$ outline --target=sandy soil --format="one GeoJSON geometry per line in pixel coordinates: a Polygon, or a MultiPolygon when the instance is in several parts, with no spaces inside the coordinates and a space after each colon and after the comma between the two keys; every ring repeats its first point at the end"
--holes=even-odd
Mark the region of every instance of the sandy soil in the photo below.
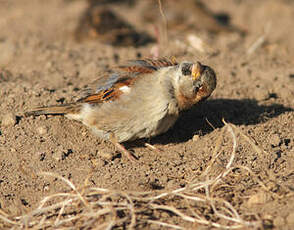
{"type": "MultiPolygon", "coordinates": [[[[180,60],[198,60],[213,67],[218,74],[218,87],[208,101],[184,113],[174,127],[164,135],[151,139],[150,143],[162,151],[152,151],[137,143],[131,143],[129,147],[139,159],[137,164],[128,161],[118,153],[112,154],[108,152],[110,144],[98,142],[93,134],[79,123],[58,116],[22,117],[21,113],[37,106],[70,102],[78,99],[83,89],[112,65],[131,59],[151,56],[156,46],[155,42],[141,47],[116,47],[96,41],[77,43],[73,35],[81,15],[87,6],[85,1],[39,0],[18,1],[0,0],[0,172],[0,214],[12,220],[37,208],[41,199],[53,193],[71,191],[65,183],[51,177],[43,177],[39,172],[51,172],[67,178],[78,187],[82,187],[87,179],[89,186],[126,191],[150,191],[155,193],[183,188],[191,183],[204,178],[200,177],[210,163],[215,148],[221,136],[220,155],[216,162],[216,171],[225,168],[232,151],[232,140],[221,118],[234,125],[238,144],[233,166],[248,167],[253,173],[244,172],[240,168],[232,171],[222,182],[222,186],[214,189],[213,196],[228,201],[246,221],[258,221],[261,229],[294,229],[294,41],[294,1],[247,0],[208,1],[207,6],[214,12],[226,12],[230,17],[233,25],[247,31],[245,36],[232,32],[222,32],[213,35],[202,30],[170,30],[169,43],[159,50],[159,55],[173,55],[180,60]],[[190,35],[198,36],[206,43],[207,51],[201,52],[186,39],[190,35]],[[261,39],[262,44],[252,51],[253,44],[261,39]]],[[[136,27],[156,37],[154,26],[138,19],[141,11],[124,5],[120,14],[136,27]]],[[[180,218],[171,212],[157,211],[148,214],[146,208],[144,216],[186,228],[196,227],[196,224],[180,218]]],[[[233,223],[213,217],[213,210],[202,207],[206,220],[229,225],[233,223]]],[[[161,204],[172,205],[185,212],[185,200],[177,199],[163,200],[161,204]]],[[[156,224],[136,224],[135,228],[164,228],[156,224]]],[[[0,218],[0,229],[6,229],[14,225],[0,218]]],[[[209,229],[214,226],[197,224],[199,228],[209,229]]],[[[129,220],[125,224],[117,226],[128,227],[129,220]]],[[[154,0],[155,10],[159,9],[154,0]]]]}

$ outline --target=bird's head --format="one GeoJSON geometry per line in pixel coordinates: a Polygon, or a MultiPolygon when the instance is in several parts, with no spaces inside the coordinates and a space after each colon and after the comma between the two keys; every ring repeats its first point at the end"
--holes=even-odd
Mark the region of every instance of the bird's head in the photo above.
{"type": "Polygon", "coordinates": [[[175,95],[181,110],[189,108],[200,101],[204,100],[210,96],[213,91],[216,87],[216,75],[214,71],[211,67],[203,65],[199,62],[194,63],[188,62],[181,62],[178,66],[177,72],[175,77],[174,82],[175,95]]]}

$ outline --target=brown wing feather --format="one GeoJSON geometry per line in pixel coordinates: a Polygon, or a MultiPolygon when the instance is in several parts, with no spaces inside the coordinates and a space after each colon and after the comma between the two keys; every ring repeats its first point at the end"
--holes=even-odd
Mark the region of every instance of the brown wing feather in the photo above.
{"type": "Polygon", "coordinates": [[[79,102],[83,102],[91,104],[102,103],[107,101],[111,101],[116,99],[120,97],[119,96],[123,94],[123,93],[124,92],[119,89],[124,86],[129,86],[137,79],[133,78],[127,78],[119,81],[112,85],[110,88],[102,90],[94,94],[92,94],[80,100],[79,101],[79,102]]]}
{"type": "Polygon", "coordinates": [[[148,67],[140,66],[121,66],[118,68],[122,71],[132,73],[151,73],[155,71],[155,69],[152,69],[148,67]]]}
{"type": "Polygon", "coordinates": [[[112,83],[109,87],[106,82],[107,87],[102,86],[101,89],[97,92],[79,100],[79,102],[83,102],[91,104],[97,104],[105,102],[114,100],[120,97],[124,92],[120,90],[121,87],[126,86],[131,86],[138,78],[142,74],[149,74],[161,68],[176,65],[178,64],[174,58],[162,58],[157,60],[151,59],[147,59],[131,61],[128,65],[118,67],[119,76],[114,83],[112,83]]]}
{"type": "Polygon", "coordinates": [[[173,66],[178,64],[175,58],[176,57],[170,57],[172,58],[168,58],[152,59],[145,59],[145,62],[152,66],[157,67],[157,68],[164,67],[173,66]]]}
{"type": "Polygon", "coordinates": [[[35,108],[34,110],[30,111],[24,113],[24,116],[31,116],[48,115],[53,115],[70,114],[74,114],[79,113],[81,108],[81,104],[79,103],[70,103],[68,104],[56,105],[44,107],[35,108]]]}

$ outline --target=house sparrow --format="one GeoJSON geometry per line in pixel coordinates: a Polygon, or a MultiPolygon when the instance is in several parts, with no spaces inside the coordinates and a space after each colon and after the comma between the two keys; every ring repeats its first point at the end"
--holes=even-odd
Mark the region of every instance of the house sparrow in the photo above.
{"type": "Polygon", "coordinates": [[[80,121],[91,129],[98,137],[111,142],[116,146],[119,151],[125,154],[131,159],[133,159],[132,155],[119,143],[130,141],[142,138],[149,138],[163,133],[173,126],[179,116],[180,111],[188,109],[199,102],[208,98],[216,87],[216,76],[214,70],[208,66],[203,65],[199,62],[189,62],[185,61],[178,63],[172,59],[162,58],[157,60],[150,59],[130,61],[127,65],[119,66],[115,72],[106,76],[99,80],[97,89],[88,95],[73,103],[36,108],[34,111],[24,113],[27,116],[34,116],[48,114],[64,115],[68,118],[80,121]]]}

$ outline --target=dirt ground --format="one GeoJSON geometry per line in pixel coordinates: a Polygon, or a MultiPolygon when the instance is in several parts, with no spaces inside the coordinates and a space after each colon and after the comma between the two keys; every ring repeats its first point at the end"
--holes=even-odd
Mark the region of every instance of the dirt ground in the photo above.
{"type": "MultiPolygon", "coordinates": [[[[85,186],[103,188],[123,194],[128,191],[149,192],[153,195],[188,187],[213,177],[225,170],[231,156],[235,150],[231,173],[223,174],[220,183],[209,187],[211,198],[229,203],[245,222],[235,222],[221,217],[211,204],[199,205],[192,202],[187,205],[187,198],[181,196],[157,199],[152,205],[135,201],[134,206],[140,210],[136,213],[135,224],[127,212],[117,210],[114,228],[154,229],[185,228],[205,229],[220,228],[215,223],[230,227],[239,225],[243,229],[255,228],[264,229],[294,229],[294,33],[294,2],[289,0],[246,0],[212,0],[205,3],[212,12],[229,14],[231,24],[245,32],[227,31],[207,32],[200,19],[191,22],[204,28],[173,29],[172,23],[168,29],[168,37],[157,42],[156,25],[164,24],[164,19],[160,14],[157,0],[153,3],[156,21],[147,23],[142,5],[113,5],[113,9],[137,29],[154,37],[156,41],[142,46],[112,46],[96,40],[77,42],[74,38],[74,32],[87,5],[87,1],[53,0],[29,0],[25,1],[0,0],[0,214],[0,229],[24,229],[26,224],[18,218],[32,212],[38,208],[42,199],[47,196],[72,190],[65,182],[55,177],[40,175],[40,172],[50,172],[68,179],[78,188],[85,186]],[[157,55],[174,56],[179,60],[198,60],[214,68],[217,72],[218,84],[212,96],[207,101],[184,113],[173,128],[166,133],[147,141],[162,151],[149,150],[140,143],[131,143],[127,145],[138,159],[138,163],[130,162],[115,151],[107,152],[113,147],[106,143],[100,143],[94,135],[80,123],[58,116],[22,117],[22,113],[38,106],[76,101],[84,88],[112,66],[128,60],[157,55]],[[195,219],[198,214],[209,223],[199,223],[164,208],[163,205],[175,208],[195,219]],[[208,176],[202,176],[213,160],[214,150],[219,153],[208,176]],[[196,38],[204,42],[200,48],[194,42],[196,38]],[[233,146],[231,127],[238,146],[233,146]],[[222,118],[231,125],[224,126],[222,118]]],[[[111,218],[101,215],[91,226],[106,228],[103,224],[111,218]]],[[[189,3],[184,3],[179,10],[193,19],[193,11],[189,11],[189,3]]],[[[66,227],[82,225],[83,219],[66,223],[66,227]]],[[[83,209],[79,206],[69,214],[74,216],[82,213],[83,209]]],[[[193,195],[208,197],[207,191],[202,189],[193,195]]],[[[47,214],[47,220],[56,218],[52,210],[51,214],[47,214]]],[[[25,227],[38,228],[32,222],[25,227]]],[[[61,224],[50,228],[66,228],[61,224]]],[[[166,17],[169,23],[169,16],[166,10],[166,17]]],[[[69,217],[64,214],[61,218],[69,217]]]]}

